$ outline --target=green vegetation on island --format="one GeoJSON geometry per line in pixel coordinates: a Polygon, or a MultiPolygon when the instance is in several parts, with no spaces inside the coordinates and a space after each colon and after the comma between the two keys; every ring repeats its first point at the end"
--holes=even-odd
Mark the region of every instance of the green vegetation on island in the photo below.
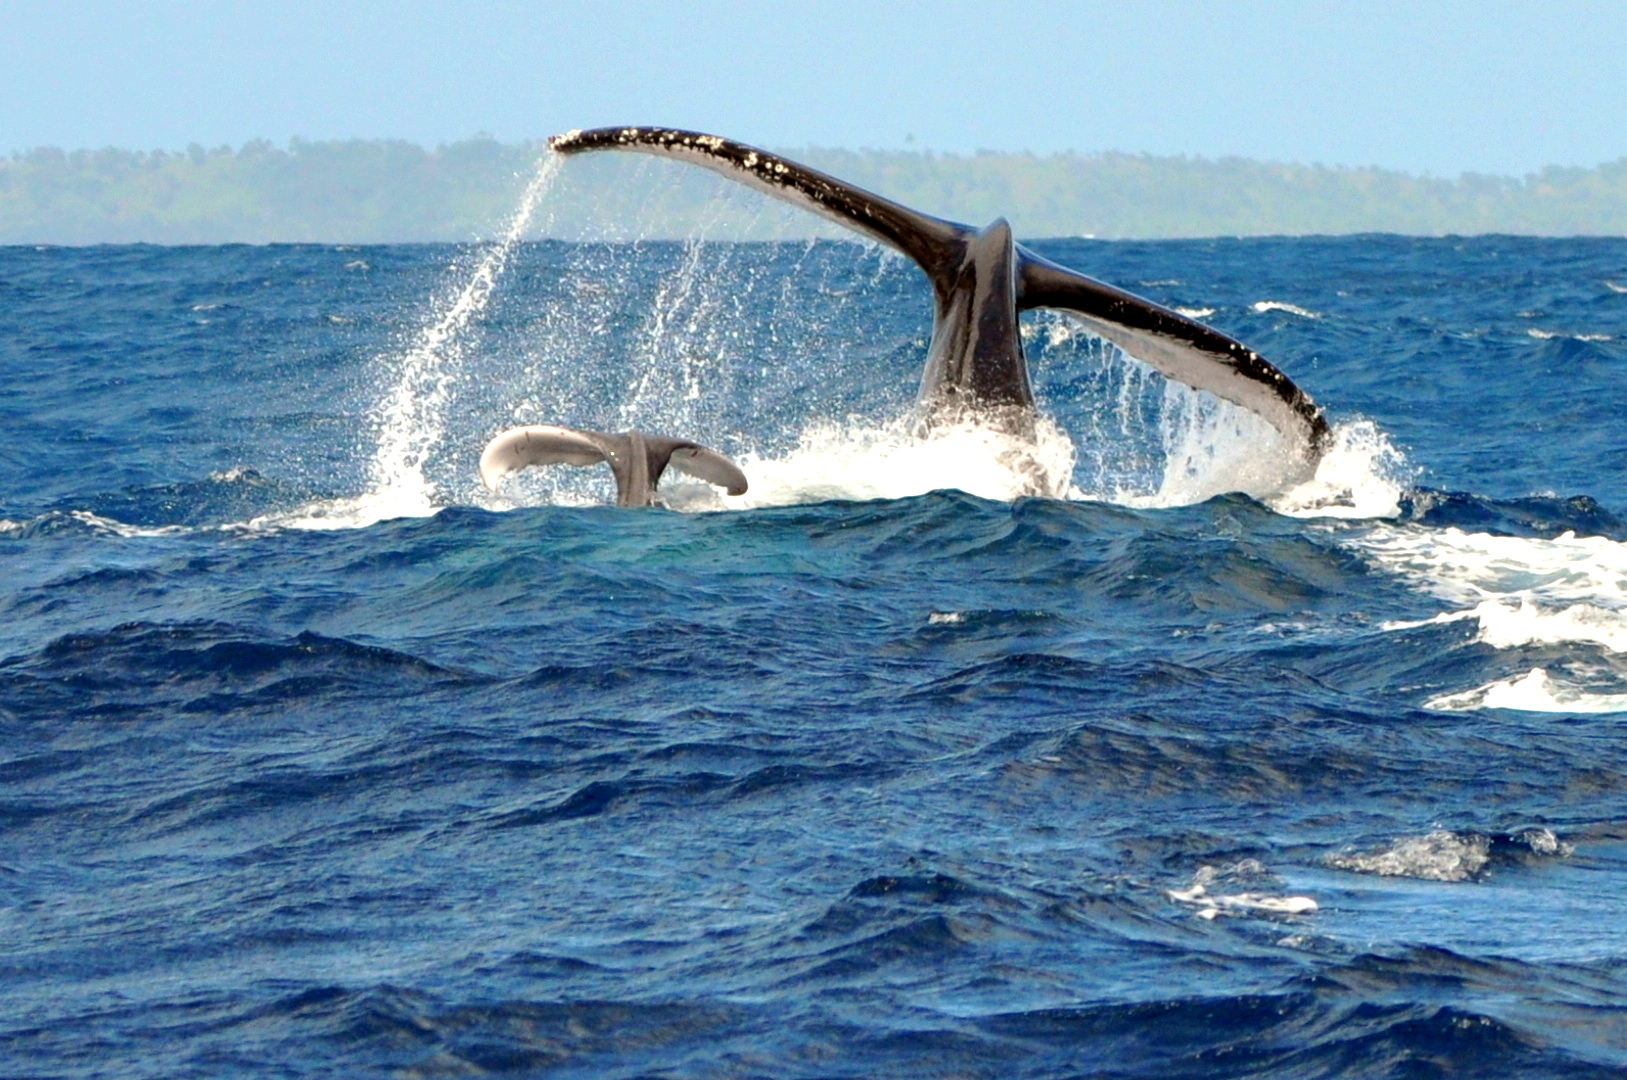
{"type": "MultiPolygon", "coordinates": [[[[1038,155],[1011,153],[948,154],[815,148],[788,152],[790,156],[923,211],[976,224],[1005,215],[1021,236],[1177,237],[1374,232],[1445,234],[1627,235],[1627,159],[1588,168],[1552,168],[1521,178],[1467,174],[1450,180],[1378,169],[1113,153],[1038,155]]],[[[428,149],[398,140],[251,142],[241,147],[158,151],[37,149],[0,158],[0,244],[463,241],[500,232],[546,152],[542,143],[505,144],[486,137],[428,149]]],[[[841,233],[701,171],[630,154],[573,159],[551,185],[530,235],[571,237],[708,236],[781,238],[841,233]]]]}

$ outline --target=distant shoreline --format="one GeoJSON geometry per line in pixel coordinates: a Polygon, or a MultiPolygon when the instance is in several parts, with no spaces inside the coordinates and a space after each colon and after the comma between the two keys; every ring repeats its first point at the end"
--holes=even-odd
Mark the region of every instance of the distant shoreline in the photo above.
{"type": "MultiPolygon", "coordinates": [[[[1156,239],[1370,233],[1445,235],[1627,236],[1627,158],[1590,168],[1552,167],[1521,178],[1470,174],[1449,180],[1380,169],[1125,154],[974,154],[809,148],[788,155],[926,212],[977,224],[1004,215],[1021,236],[1156,239]]],[[[250,142],[242,146],[159,151],[37,149],[0,158],[0,244],[379,242],[466,241],[497,233],[546,150],[541,143],[505,143],[478,138],[428,149],[400,140],[250,142]]],[[[549,190],[534,236],[619,239],[706,236],[721,239],[782,239],[842,235],[839,229],[735,187],[702,171],[634,156],[608,155],[572,161],[549,190]]]]}

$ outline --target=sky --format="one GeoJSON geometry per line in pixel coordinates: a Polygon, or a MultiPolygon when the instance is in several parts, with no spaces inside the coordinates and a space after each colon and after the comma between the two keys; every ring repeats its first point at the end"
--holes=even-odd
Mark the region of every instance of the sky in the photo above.
{"type": "Polygon", "coordinates": [[[288,139],[402,138],[430,146],[485,133],[512,143],[578,127],[630,124],[688,127],[782,150],[816,146],[940,151],[1126,152],[1380,167],[1453,178],[1466,171],[1520,176],[1549,165],[1590,166],[1627,157],[1627,4],[1612,2],[1498,0],[1147,2],[762,2],[657,3],[646,0],[321,0],[0,0],[0,154],[36,147],[166,149],[288,139]]]}

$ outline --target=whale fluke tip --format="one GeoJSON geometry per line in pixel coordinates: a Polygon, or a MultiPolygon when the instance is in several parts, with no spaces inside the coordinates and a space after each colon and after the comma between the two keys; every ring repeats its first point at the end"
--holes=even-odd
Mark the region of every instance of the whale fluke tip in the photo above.
{"type": "Polygon", "coordinates": [[[548,144],[550,149],[556,152],[565,152],[572,148],[581,138],[583,134],[583,129],[577,128],[548,138],[548,144]]]}
{"type": "Polygon", "coordinates": [[[733,461],[707,448],[692,444],[676,446],[672,451],[669,461],[671,466],[686,474],[723,488],[729,496],[744,495],[748,489],[748,482],[745,475],[733,461]]]}

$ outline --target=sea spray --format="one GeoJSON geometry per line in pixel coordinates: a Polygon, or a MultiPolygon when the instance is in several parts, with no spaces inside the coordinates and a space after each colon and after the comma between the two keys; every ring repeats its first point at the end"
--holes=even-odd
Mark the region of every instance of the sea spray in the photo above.
{"type": "Polygon", "coordinates": [[[1393,517],[1398,513],[1401,498],[1413,485],[1416,470],[1378,425],[1362,418],[1333,423],[1329,442],[1312,477],[1268,498],[1269,503],[1276,512],[1296,517],[1366,519],[1393,517]]]}
{"type": "Polygon", "coordinates": [[[620,408],[621,427],[666,426],[678,431],[696,429],[699,409],[707,377],[718,370],[717,341],[709,340],[737,314],[723,311],[722,289],[712,284],[729,272],[728,248],[720,248],[721,261],[707,266],[703,261],[705,240],[695,238],[685,241],[679,266],[663,277],[643,329],[635,374],[620,408]]]}
{"type": "Polygon", "coordinates": [[[431,306],[431,317],[396,364],[395,382],[379,407],[378,442],[371,467],[371,491],[360,501],[374,520],[397,516],[419,516],[434,512],[437,493],[423,466],[445,435],[445,408],[465,355],[467,329],[483,314],[516,246],[527,231],[548,187],[559,173],[563,158],[545,153],[498,240],[483,247],[462,281],[431,306]]]}
{"type": "Polygon", "coordinates": [[[1068,418],[1067,429],[1075,444],[1074,486],[1078,497],[1146,508],[1191,505],[1228,492],[1242,492],[1267,501],[1279,512],[1299,516],[1367,517],[1393,515],[1411,476],[1404,458],[1376,426],[1360,419],[1335,423],[1330,447],[1311,478],[1300,480],[1301,461],[1276,428],[1249,410],[1168,379],[1063,312],[1039,311],[1025,314],[1022,333],[1041,406],[1068,418]]]}

